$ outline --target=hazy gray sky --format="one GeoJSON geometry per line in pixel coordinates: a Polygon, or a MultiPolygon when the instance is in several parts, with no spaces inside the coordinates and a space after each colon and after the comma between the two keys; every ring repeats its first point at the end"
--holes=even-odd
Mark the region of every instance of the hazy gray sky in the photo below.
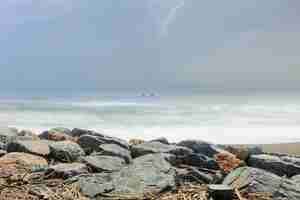
{"type": "Polygon", "coordinates": [[[99,1],[57,0],[2,0],[0,6],[0,88],[9,90],[20,89],[67,89],[104,88],[128,89],[178,87],[219,88],[236,89],[234,88],[291,89],[300,87],[300,17],[299,13],[300,5],[299,1],[261,0],[242,1],[238,0],[231,1],[167,0],[121,0],[99,1]]]}

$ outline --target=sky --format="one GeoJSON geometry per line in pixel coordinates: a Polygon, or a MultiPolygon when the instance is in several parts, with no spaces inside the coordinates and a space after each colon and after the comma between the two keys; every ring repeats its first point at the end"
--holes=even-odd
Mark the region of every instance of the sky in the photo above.
{"type": "Polygon", "coordinates": [[[24,90],[72,90],[105,89],[183,88],[187,89],[192,88],[217,89],[221,90],[242,89],[291,90],[300,88],[300,28],[299,24],[300,16],[297,12],[300,8],[300,3],[296,1],[266,0],[241,1],[237,0],[230,1],[168,0],[128,0],[93,1],[65,0],[2,0],[0,6],[0,89],[9,91],[24,90]]]}

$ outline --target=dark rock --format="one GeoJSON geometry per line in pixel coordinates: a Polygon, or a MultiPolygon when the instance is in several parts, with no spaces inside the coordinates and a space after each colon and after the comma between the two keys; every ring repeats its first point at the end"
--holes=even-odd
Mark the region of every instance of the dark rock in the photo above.
{"type": "Polygon", "coordinates": [[[27,140],[23,141],[18,140],[11,142],[7,145],[7,152],[22,152],[34,154],[44,156],[46,156],[50,154],[50,149],[48,145],[38,140],[27,140]]]}
{"type": "Polygon", "coordinates": [[[200,167],[202,168],[206,168],[216,170],[220,169],[219,168],[219,166],[217,162],[213,159],[201,154],[197,153],[193,153],[183,156],[179,156],[177,159],[181,160],[183,164],[188,165],[200,167]]]}
{"type": "Polygon", "coordinates": [[[80,157],[85,155],[84,151],[81,148],[78,144],[70,141],[61,141],[59,142],[48,142],[48,143],[50,147],[50,157],[51,157],[62,162],[73,162],[77,160],[80,157]]]}
{"type": "Polygon", "coordinates": [[[205,173],[198,170],[197,168],[193,167],[188,167],[186,168],[177,168],[176,171],[176,182],[179,183],[186,183],[195,182],[198,184],[205,184],[212,183],[214,179],[214,176],[208,173],[205,173]]]}
{"type": "Polygon", "coordinates": [[[92,168],[94,172],[112,172],[121,170],[121,169],[125,164],[125,163],[124,159],[116,157],[108,156],[100,156],[98,155],[92,156],[93,155],[85,157],[82,158],[82,162],[86,163],[88,166],[92,168]]]}
{"type": "Polygon", "coordinates": [[[0,157],[5,156],[3,155],[7,154],[7,151],[3,150],[0,150],[0,157]]]}
{"type": "Polygon", "coordinates": [[[285,156],[282,157],[273,155],[262,154],[260,155],[252,155],[248,160],[248,165],[254,167],[266,170],[267,171],[271,172],[280,176],[284,176],[285,175],[289,177],[299,174],[300,174],[300,158],[285,156]]]}
{"type": "Polygon", "coordinates": [[[115,144],[120,146],[126,149],[129,149],[129,145],[128,144],[125,140],[121,140],[121,139],[103,135],[98,133],[89,131],[85,134],[81,135],[78,139],[78,143],[84,150],[87,154],[89,154],[95,151],[97,152],[101,150],[100,149],[99,146],[103,144],[115,144]]]}
{"type": "Polygon", "coordinates": [[[170,145],[169,141],[165,138],[163,137],[159,138],[149,141],[152,142],[159,142],[163,144],[170,145]]]}
{"type": "Polygon", "coordinates": [[[0,127],[0,142],[4,144],[5,145],[15,140],[17,136],[17,130],[12,128],[4,128],[0,127]]]}
{"type": "Polygon", "coordinates": [[[205,155],[209,157],[213,157],[216,154],[221,152],[222,150],[217,147],[216,145],[202,141],[198,140],[185,140],[180,142],[176,145],[186,147],[191,149],[196,153],[200,153],[205,155]]]}
{"type": "Polygon", "coordinates": [[[133,158],[134,158],[148,154],[159,153],[166,153],[173,154],[177,156],[182,156],[187,155],[192,153],[192,150],[188,148],[184,147],[177,146],[173,145],[169,145],[163,144],[159,142],[145,142],[145,143],[137,145],[132,146],[131,149],[131,153],[133,158]]]}
{"type": "Polygon", "coordinates": [[[121,146],[114,144],[102,144],[104,145],[100,145],[99,148],[100,151],[93,154],[91,155],[98,155],[115,156],[123,159],[127,162],[125,163],[130,163],[132,159],[131,156],[130,151],[127,149],[121,147],[121,146]]]}
{"type": "Polygon", "coordinates": [[[242,160],[247,161],[250,156],[253,155],[263,154],[263,151],[261,146],[257,145],[242,145],[236,146],[228,145],[224,145],[220,147],[227,151],[235,155],[238,159],[242,160]]]}
{"type": "Polygon", "coordinates": [[[64,178],[64,179],[72,177],[83,174],[87,174],[88,173],[88,169],[86,165],[81,163],[62,163],[64,164],[59,164],[51,166],[50,166],[46,172],[46,174],[48,177],[55,178],[64,178]]]}
{"type": "Polygon", "coordinates": [[[55,128],[47,131],[45,131],[39,135],[39,138],[49,140],[56,141],[60,141],[71,140],[71,141],[75,140],[74,138],[69,135],[71,135],[71,131],[69,129],[63,128],[55,128]]]}
{"type": "Polygon", "coordinates": [[[162,154],[151,154],[137,158],[132,162],[134,163],[123,168],[119,172],[95,174],[86,176],[79,176],[79,183],[82,193],[92,198],[97,196],[101,194],[110,193],[116,195],[123,195],[134,194],[136,195],[145,193],[150,192],[154,194],[165,190],[171,188],[175,187],[175,172],[171,165],[167,162],[162,154]]]}
{"type": "Polygon", "coordinates": [[[7,145],[1,142],[0,143],[0,150],[6,150],[7,149],[7,145]]]}
{"type": "Polygon", "coordinates": [[[140,194],[149,192],[154,193],[161,192],[165,190],[170,189],[175,187],[175,171],[169,163],[165,159],[164,155],[160,154],[149,154],[138,158],[133,161],[133,164],[123,168],[120,172],[115,173],[114,176],[115,188],[114,193],[128,194],[129,193],[140,194]]]}
{"type": "Polygon", "coordinates": [[[235,188],[242,189],[246,192],[251,193],[264,193],[271,194],[274,199],[279,198],[286,198],[290,200],[296,200],[300,199],[300,187],[296,185],[294,181],[284,178],[280,177],[274,174],[261,169],[254,168],[248,167],[242,167],[234,170],[224,179],[223,183],[231,186],[235,188]]]}
{"type": "Polygon", "coordinates": [[[79,186],[81,190],[82,194],[83,194],[88,197],[93,198],[97,196],[98,195],[108,193],[114,190],[115,188],[113,181],[113,177],[112,174],[108,173],[102,173],[98,174],[82,175],[78,178],[78,180],[79,186]]]}
{"type": "Polygon", "coordinates": [[[210,184],[212,185],[208,185],[208,188],[209,196],[215,200],[231,200],[233,199],[234,189],[233,187],[226,185],[220,185],[210,184]]]}

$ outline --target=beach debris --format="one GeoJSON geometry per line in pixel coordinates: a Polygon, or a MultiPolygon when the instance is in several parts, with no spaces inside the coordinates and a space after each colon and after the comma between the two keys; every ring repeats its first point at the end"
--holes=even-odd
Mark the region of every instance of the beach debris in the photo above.
{"type": "Polygon", "coordinates": [[[223,171],[228,172],[232,170],[234,168],[241,165],[242,163],[242,161],[236,158],[236,156],[228,152],[223,152],[216,154],[214,157],[219,166],[223,171]]]}
{"type": "Polygon", "coordinates": [[[213,198],[213,200],[231,200],[233,199],[234,189],[233,187],[226,185],[216,184],[212,184],[207,186],[208,188],[209,197],[213,198]]]}

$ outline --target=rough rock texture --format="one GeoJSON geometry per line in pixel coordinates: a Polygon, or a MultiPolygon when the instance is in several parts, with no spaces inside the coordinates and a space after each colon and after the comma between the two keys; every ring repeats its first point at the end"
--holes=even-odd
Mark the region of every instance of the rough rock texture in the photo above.
{"type": "Polygon", "coordinates": [[[3,155],[7,154],[7,151],[3,150],[0,150],[0,157],[5,156],[3,155]]]}
{"type": "Polygon", "coordinates": [[[16,139],[17,135],[17,130],[12,128],[7,128],[3,127],[5,128],[0,127],[0,142],[4,144],[4,145],[11,142],[16,139]]]}
{"type": "Polygon", "coordinates": [[[51,166],[50,166],[46,172],[47,176],[53,178],[62,178],[66,179],[67,178],[72,177],[83,174],[87,174],[88,173],[88,169],[86,165],[82,163],[61,163],[63,164],[59,164],[51,166]]]}
{"type": "Polygon", "coordinates": [[[182,164],[194,166],[211,169],[218,170],[219,168],[219,166],[217,162],[213,159],[201,154],[197,153],[194,153],[183,156],[179,156],[177,159],[181,160],[182,164]]]}
{"type": "Polygon", "coordinates": [[[53,158],[58,160],[62,162],[73,162],[77,160],[80,157],[85,155],[84,151],[81,148],[78,144],[70,141],[61,141],[59,142],[49,142],[50,150],[50,156],[53,158]]]}
{"type": "Polygon", "coordinates": [[[104,145],[100,145],[99,148],[100,151],[93,154],[91,155],[98,155],[115,156],[123,159],[127,162],[125,163],[130,163],[132,159],[131,156],[130,152],[129,150],[122,147],[118,145],[114,144],[102,144],[104,145]]]}
{"type": "Polygon", "coordinates": [[[14,163],[19,165],[23,165],[25,167],[30,169],[41,168],[46,168],[48,167],[48,163],[47,162],[44,158],[30,154],[26,153],[15,152],[13,153],[9,153],[5,155],[0,158],[0,163],[14,163]]]}
{"type": "Polygon", "coordinates": [[[40,139],[37,133],[32,132],[34,131],[26,130],[22,130],[16,134],[18,135],[17,138],[19,140],[38,140],[40,139]]]}
{"type": "Polygon", "coordinates": [[[64,128],[55,128],[47,131],[45,131],[41,134],[38,136],[42,139],[57,141],[73,140],[73,137],[69,136],[71,135],[71,130],[64,128]]]}
{"type": "Polygon", "coordinates": [[[149,142],[158,142],[168,145],[170,144],[168,140],[164,137],[159,137],[161,138],[154,139],[149,142]]]}
{"type": "Polygon", "coordinates": [[[127,195],[131,193],[140,194],[148,192],[152,192],[154,193],[158,192],[163,191],[168,188],[173,188],[175,185],[175,171],[171,166],[165,159],[163,155],[159,154],[150,154],[138,158],[133,161],[133,164],[124,167],[121,171],[113,173],[106,173],[96,174],[85,176],[80,176],[79,180],[81,191],[86,195],[90,197],[94,197],[97,195],[105,193],[120,194],[125,194],[127,195]]]}
{"type": "Polygon", "coordinates": [[[197,168],[193,167],[188,167],[184,168],[177,168],[176,171],[176,182],[179,183],[194,182],[198,184],[205,184],[212,183],[214,180],[214,176],[208,173],[205,173],[198,170],[197,168]]]}
{"type": "Polygon", "coordinates": [[[241,160],[247,161],[250,156],[253,155],[263,154],[263,151],[261,146],[255,145],[243,145],[237,146],[227,145],[223,145],[220,147],[227,151],[235,155],[236,155],[237,158],[241,160]]]}
{"type": "Polygon", "coordinates": [[[231,172],[225,179],[222,183],[238,188],[242,188],[251,193],[267,193],[271,194],[275,198],[286,198],[290,200],[300,200],[300,187],[295,184],[296,183],[286,178],[282,178],[276,175],[261,169],[254,168],[248,167],[241,167],[231,172]]]}
{"type": "Polygon", "coordinates": [[[176,145],[186,147],[191,149],[196,153],[200,153],[205,155],[209,157],[213,157],[216,154],[221,152],[223,150],[221,150],[216,146],[212,144],[203,141],[197,140],[185,140],[180,142],[176,145]]]}
{"type": "Polygon", "coordinates": [[[300,175],[296,175],[292,177],[291,176],[291,180],[295,182],[296,184],[300,185],[300,175]]]}
{"type": "Polygon", "coordinates": [[[112,172],[121,170],[121,169],[125,164],[125,163],[124,159],[116,157],[108,156],[102,156],[96,155],[94,156],[90,155],[92,156],[87,156],[82,158],[82,162],[86,163],[88,166],[92,168],[94,172],[112,172]]]}
{"type": "Polygon", "coordinates": [[[248,165],[254,167],[267,170],[280,176],[284,176],[285,175],[289,177],[299,174],[300,174],[300,158],[285,156],[278,156],[272,155],[263,154],[259,155],[252,155],[248,160],[248,165]]]}
{"type": "Polygon", "coordinates": [[[74,137],[80,136],[77,141],[79,145],[83,148],[86,153],[89,154],[95,151],[96,152],[100,151],[101,150],[99,147],[100,145],[105,144],[115,144],[120,146],[126,149],[129,149],[129,145],[128,144],[125,140],[121,140],[121,139],[108,136],[100,134],[95,132],[89,131],[84,132],[84,130],[82,130],[78,129],[77,132],[73,133],[76,136],[74,137]]]}
{"type": "Polygon", "coordinates": [[[48,145],[38,140],[25,140],[23,141],[17,140],[13,142],[12,142],[7,145],[7,152],[22,152],[29,153],[37,155],[46,156],[50,154],[50,149],[48,145]]]}
{"type": "Polygon", "coordinates": [[[191,149],[184,147],[172,145],[168,145],[158,142],[146,142],[141,144],[132,146],[131,149],[131,153],[133,158],[134,158],[148,154],[159,153],[166,153],[173,154],[177,156],[182,156],[187,155],[193,153],[193,152],[191,149]]]}

